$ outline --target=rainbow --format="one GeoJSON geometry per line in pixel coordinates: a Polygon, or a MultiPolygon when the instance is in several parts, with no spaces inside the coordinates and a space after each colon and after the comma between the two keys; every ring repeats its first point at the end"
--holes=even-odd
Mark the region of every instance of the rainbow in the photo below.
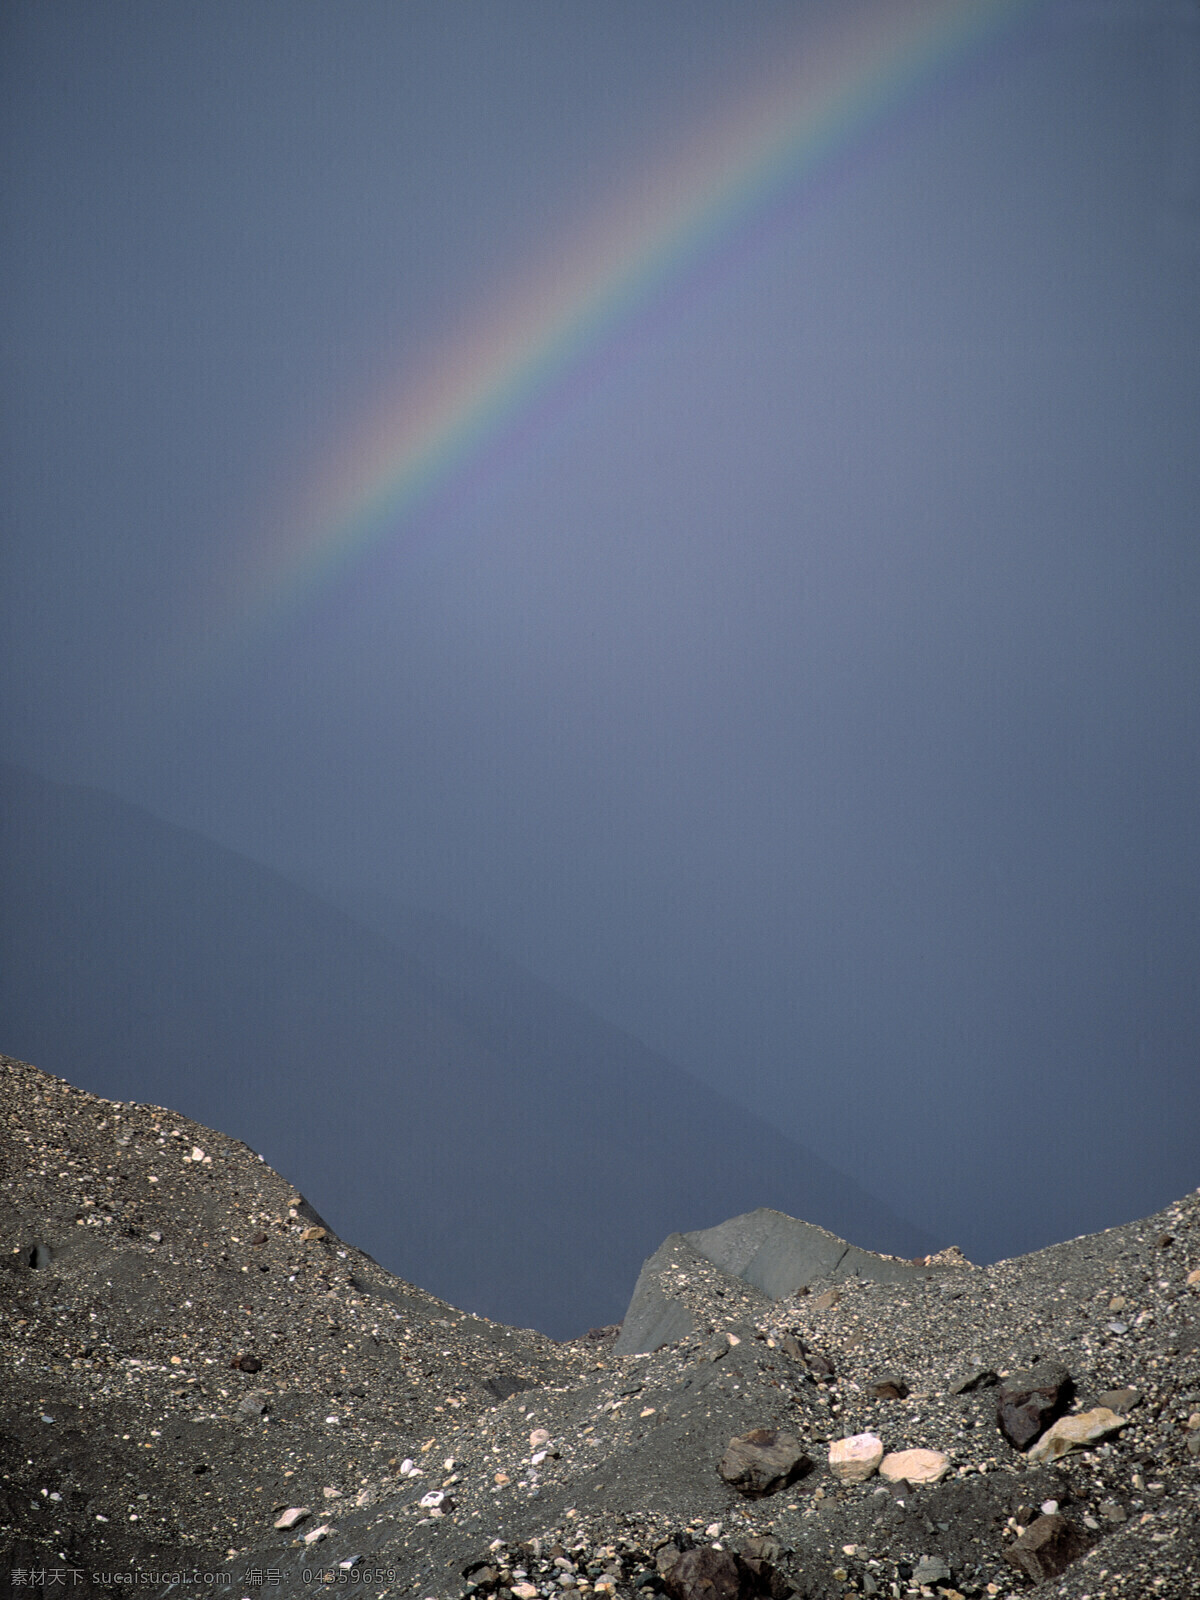
{"type": "Polygon", "coordinates": [[[726,116],[709,114],[691,140],[545,250],[544,269],[422,362],[371,407],[346,440],[330,451],[318,479],[307,486],[299,503],[277,509],[253,542],[253,564],[239,575],[236,609],[245,620],[296,613],[342,569],[366,551],[401,534],[412,514],[470,464],[488,442],[527,413],[539,396],[603,344],[664,287],[683,278],[716,246],[893,108],[934,73],[981,47],[1039,4],[1041,0],[837,0],[819,29],[807,25],[794,47],[726,116]]]}

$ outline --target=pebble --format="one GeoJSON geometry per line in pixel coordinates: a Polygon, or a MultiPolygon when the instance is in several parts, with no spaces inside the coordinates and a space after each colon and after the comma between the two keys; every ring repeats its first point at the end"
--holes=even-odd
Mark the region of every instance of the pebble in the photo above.
{"type": "Polygon", "coordinates": [[[281,1530],[290,1530],[312,1513],[309,1507],[291,1507],[282,1512],[273,1524],[275,1528],[281,1530]]]}
{"type": "Polygon", "coordinates": [[[1119,1415],[1125,1415],[1140,1403],[1142,1396],[1139,1390],[1132,1388],[1106,1391],[1098,1395],[1098,1405],[1108,1408],[1119,1415]]]}
{"type": "Polygon", "coordinates": [[[876,1399],[897,1400],[906,1398],[910,1392],[907,1383],[899,1375],[891,1373],[880,1374],[870,1387],[870,1391],[876,1399]]]}

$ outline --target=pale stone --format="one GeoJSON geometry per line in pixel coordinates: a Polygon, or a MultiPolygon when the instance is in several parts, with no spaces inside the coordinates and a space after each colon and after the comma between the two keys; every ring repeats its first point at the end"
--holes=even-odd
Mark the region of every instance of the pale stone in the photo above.
{"type": "Polygon", "coordinates": [[[306,1517],[310,1515],[310,1508],[302,1507],[292,1507],[283,1511],[274,1524],[275,1529],[290,1530],[306,1517]]]}
{"type": "Polygon", "coordinates": [[[873,1434],[864,1433],[846,1437],[831,1443],[828,1457],[830,1470],[839,1481],[846,1484],[857,1484],[865,1481],[876,1471],[884,1457],[884,1448],[881,1440],[873,1434]]]}
{"type": "Polygon", "coordinates": [[[880,1464],[880,1474],[885,1480],[893,1482],[906,1481],[913,1484],[938,1482],[949,1472],[951,1463],[944,1452],[920,1448],[886,1454],[880,1464]]]}
{"type": "Polygon", "coordinates": [[[535,1451],[549,1443],[551,1434],[544,1428],[536,1428],[529,1434],[529,1446],[531,1451],[535,1451]]]}
{"type": "Polygon", "coordinates": [[[1127,1425],[1129,1419],[1120,1417],[1107,1407],[1098,1407],[1090,1411],[1062,1417],[1050,1427],[1027,1453],[1027,1460],[1039,1462],[1057,1460],[1066,1455],[1073,1449],[1085,1446],[1127,1425]]]}

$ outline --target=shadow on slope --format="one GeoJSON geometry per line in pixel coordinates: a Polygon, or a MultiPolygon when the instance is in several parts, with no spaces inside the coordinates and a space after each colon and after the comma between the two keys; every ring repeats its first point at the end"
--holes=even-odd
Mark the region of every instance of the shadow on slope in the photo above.
{"type": "Polygon", "coordinates": [[[109,1097],[165,1104],[245,1141],[304,1190],[335,1228],[394,1272],[465,1308],[564,1338],[621,1316],[643,1259],[676,1227],[768,1206],[810,1219],[869,1247],[913,1256],[934,1243],[847,1178],[678,1068],[495,956],[471,966],[449,958],[446,929],[400,946],[272,871],[100,791],[59,785],[5,766],[0,864],[0,1046],[109,1097]]]}

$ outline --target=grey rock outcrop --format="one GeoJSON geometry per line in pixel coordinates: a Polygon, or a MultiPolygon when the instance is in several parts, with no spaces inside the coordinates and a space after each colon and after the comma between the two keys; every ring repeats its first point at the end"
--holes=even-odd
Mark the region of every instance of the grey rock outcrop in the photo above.
{"type": "Polygon", "coordinates": [[[714,1268],[727,1279],[724,1295],[743,1310],[793,1295],[818,1282],[833,1283],[856,1278],[888,1285],[963,1273],[963,1266],[920,1265],[853,1246],[825,1229],[768,1208],[760,1208],[710,1228],[670,1235],[642,1267],[613,1353],[627,1355],[652,1352],[696,1332],[697,1322],[689,1306],[689,1289],[714,1268]]]}

